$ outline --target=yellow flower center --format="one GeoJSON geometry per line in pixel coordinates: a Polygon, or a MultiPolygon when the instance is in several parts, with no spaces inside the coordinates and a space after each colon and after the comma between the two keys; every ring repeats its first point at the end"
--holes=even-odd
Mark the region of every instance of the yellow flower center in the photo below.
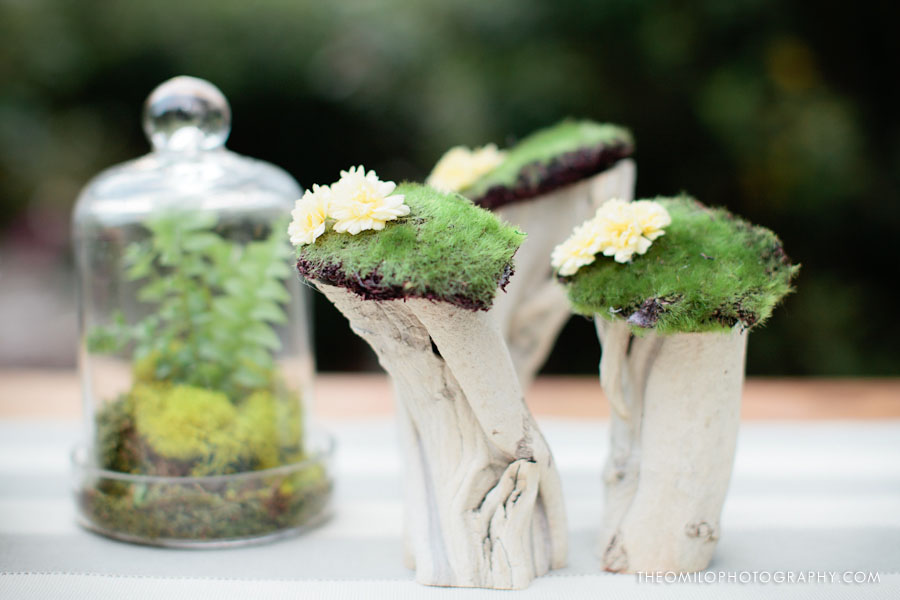
{"type": "Polygon", "coordinates": [[[351,202],[348,207],[353,217],[358,218],[363,217],[367,217],[370,213],[382,200],[382,198],[374,194],[368,188],[361,188],[354,193],[351,197],[351,202]]]}

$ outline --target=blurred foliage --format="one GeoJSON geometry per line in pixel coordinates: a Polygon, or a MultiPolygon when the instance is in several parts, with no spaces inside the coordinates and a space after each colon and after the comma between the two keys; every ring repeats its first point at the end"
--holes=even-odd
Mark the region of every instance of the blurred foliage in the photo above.
{"type": "MultiPolygon", "coordinates": [[[[99,169],[147,151],[138,116],[143,99],[156,84],[179,73],[213,80],[230,99],[235,119],[229,147],[282,165],[304,184],[332,180],[339,169],[362,162],[389,179],[423,178],[445,148],[457,144],[503,143],[568,115],[626,124],[636,136],[640,196],[690,192],[706,203],[724,206],[779,233],[794,261],[804,264],[797,291],[751,342],[747,369],[756,374],[898,374],[900,325],[890,315],[898,253],[894,244],[900,221],[900,125],[896,79],[900,43],[886,4],[763,0],[637,1],[513,0],[269,1],[261,4],[235,0],[73,2],[62,0],[0,0],[0,230],[43,245],[58,243],[41,224],[50,215],[68,212],[80,186],[99,169]]],[[[317,303],[319,367],[353,369],[373,361],[329,305],[317,303]]],[[[594,372],[599,350],[590,324],[576,318],[568,326],[547,368],[557,372],[594,372]]]]}

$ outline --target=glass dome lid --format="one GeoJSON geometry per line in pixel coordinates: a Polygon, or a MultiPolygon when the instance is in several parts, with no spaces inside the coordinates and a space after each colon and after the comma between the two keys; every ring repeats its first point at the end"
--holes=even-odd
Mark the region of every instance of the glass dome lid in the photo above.
{"type": "Polygon", "coordinates": [[[166,203],[177,206],[188,200],[193,208],[219,211],[242,210],[248,197],[252,196],[254,205],[263,211],[269,203],[272,210],[283,209],[285,198],[298,198],[302,191],[293,178],[277,166],[231,152],[224,146],[231,128],[231,111],[227,100],[218,88],[205,80],[187,76],[179,76],[164,82],[151,93],[144,106],[143,127],[153,149],[149,154],[107,169],[95,177],[83,191],[75,212],[76,224],[84,219],[106,225],[118,225],[141,219],[149,212],[163,208],[166,203]]]}

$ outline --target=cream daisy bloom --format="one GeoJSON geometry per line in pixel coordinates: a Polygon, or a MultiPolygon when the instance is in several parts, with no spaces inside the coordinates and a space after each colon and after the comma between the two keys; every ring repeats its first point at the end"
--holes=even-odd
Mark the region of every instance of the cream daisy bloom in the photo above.
{"type": "Polygon", "coordinates": [[[456,146],[447,151],[436,163],[431,173],[426,180],[426,184],[445,192],[457,192],[467,187],[502,163],[506,156],[505,152],[500,151],[495,144],[489,144],[477,149],[470,149],[464,146],[456,146]]]}
{"type": "Polygon", "coordinates": [[[651,241],[643,237],[643,232],[632,204],[622,200],[610,200],[599,208],[594,219],[599,229],[602,240],[603,254],[607,256],[612,256],[616,262],[623,263],[629,262],[635,253],[644,254],[651,245],[651,241]]]}
{"type": "Polygon", "coordinates": [[[576,228],[570,238],[555,248],[551,257],[552,266],[563,276],[573,275],[580,267],[594,262],[596,255],[601,252],[606,256],[612,256],[617,263],[628,263],[636,253],[641,255],[647,252],[653,241],[665,233],[663,228],[671,224],[671,217],[662,205],[653,201],[643,201],[629,202],[618,199],[612,199],[601,206],[593,218],[576,228]]]}
{"type": "Polygon", "coordinates": [[[345,171],[341,171],[341,178],[331,186],[332,195],[329,216],[336,220],[332,229],[338,232],[344,232],[355,235],[365,230],[383,230],[386,222],[409,214],[410,210],[404,203],[404,196],[400,194],[392,194],[396,188],[396,183],[379,180],[374,170],[366,171],[362,165],[345,171]]]}
{"type": "Polygon", "coordinates": [[[628,202],[616,199],[608,202],[599,208],[594,219],[600,229],[603,240],[603,255],[612,256],[616,262],[623,263],[629,262],[635,254],[641,255],[647,252],[653,241],[665,233],[663,228],[671,223],[671,218],[663,206],[653,201],[644,201],[628,202]]]}
{"type": "Polygon", "coordinates": [[[314,184],[311,190],[306,190],[303,196],[297,200],[291,214],[293,219],[287,228],[291,243],[296,246],[308,244],[312,244],[315,240],[325,232],[332,193],[328,186],[321,186],[314,184]]]}
{"type": "Polygon", "coordinates": [[[635,201],[631,204],[644,237],[652,241],[665,234],[663,228],[671,224],[671,217],[665,208],[657,202],[646,200],[635,201]]]}
{"type": "Polygon", "coordinates": [[[594,220],[590,220],[575,228],[568,239],[555,247],[551,255],[551,265],[558,270],[558,274],[562,276],[570,276],[577,272],[580,267],[593,263],[597,254],[602,248],[603,241],[600,230],[594,220]]]}

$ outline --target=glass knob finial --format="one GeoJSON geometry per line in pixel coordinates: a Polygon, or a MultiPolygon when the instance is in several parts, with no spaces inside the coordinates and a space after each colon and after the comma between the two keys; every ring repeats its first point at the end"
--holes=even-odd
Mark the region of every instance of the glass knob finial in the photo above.
{"type": "Polygon", "coordinates": [[[218,88],[203,79],[186,76],[178,76],[159,85],[148,97],[144,108],[143,127],[155,151],[188,152],[213,149],[222,146],[230,133],[231,112],[226,98],[218,88]]]}

